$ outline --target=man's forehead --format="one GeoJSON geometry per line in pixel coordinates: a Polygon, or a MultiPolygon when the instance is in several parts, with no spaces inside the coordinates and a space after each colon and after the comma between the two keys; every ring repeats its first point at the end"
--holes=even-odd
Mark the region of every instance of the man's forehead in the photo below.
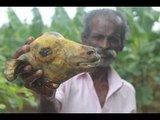
{"type": "Polygon", "coordinates": [[[117,17],[116,15],[115,20],[118,24],[122,24],[122,20],[118,15],[117,17]]]}
{"type": "Polygon", "coordinates": [[[105,15],[107,16],[96,16],[93,18],[93,22],[102,22],[109,21],[110,23],[110,21],[117,24],[121,25],[122,24],[122,20],[119,16],[113,15],[107,15],[109,16],[105,15]]]}
{"type": "Polygon", "coordinates": [[[104,16],[98,16],[93,19],[92,28],[92,33],[97,34],[117,34],[119,35],[121,30],[122,22],[121,18],[118,16],[111,17],[107,16],[108,17],[104,16]]]}

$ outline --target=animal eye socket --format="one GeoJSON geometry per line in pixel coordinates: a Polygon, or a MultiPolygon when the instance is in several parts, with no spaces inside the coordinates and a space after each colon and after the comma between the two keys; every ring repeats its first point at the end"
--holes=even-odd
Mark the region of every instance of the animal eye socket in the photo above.
{"type": "Polygon", "coordinates": [[[43,57],[45,57],[52,54],[52,52],[51,48],[42,48],[39,53],[41,53],[39,54],[43,57]]]}

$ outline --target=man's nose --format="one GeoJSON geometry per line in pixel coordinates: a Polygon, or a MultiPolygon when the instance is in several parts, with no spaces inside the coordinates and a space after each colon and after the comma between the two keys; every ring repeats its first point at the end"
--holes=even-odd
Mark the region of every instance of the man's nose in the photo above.
{"type": "Polygon", "coordinates": [[[110,43],[108,41],[106,37],[105,40],[104,38],[100,44],[100,47],[104,49],[107,49],[111,47],[110,43]]]}

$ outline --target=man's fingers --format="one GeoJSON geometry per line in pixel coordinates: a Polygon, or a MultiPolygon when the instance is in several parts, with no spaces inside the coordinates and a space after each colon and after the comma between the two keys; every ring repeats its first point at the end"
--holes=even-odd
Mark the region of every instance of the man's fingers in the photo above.
{"type": "Polygon", "coordinates": [[[31,36],[26,40],[25,44],[29,44],[35,40],[35,38],[31,36]]]}
{"type": "Polygon", "coordinates": [[[32,66],[30,65],[28,65],[24,67],[22,72],[24,73],[28,73],[32,71],[32,66]]]}
{"type": "Polygon", "coordinates": [[[23,79],[27,78],[26,77],[27,75],[28,77],[28,75],[33,73],[32,68],[32,66],[31,65],[27,65],[17,74],[23,79]]]}
{"type": "Polygon", "coordinates": [[[24,78],[25,76],[23,74],[24,82],[25,82],[24,86],[28,88],[31,88],[32,84],[35,80],[37,80],[41,77],[43,73],[42,74],[42,70],[38,70],[38,72],[37,70],[35,74],[34,72],[34,74],[29,76],[29,77],[24,78]]]}
{"type": "Polygon", "coordinates": [[[31,37],[28,38],[25,43],[24,46],[20,47],[22,48],[17,49],[15,54],[14,54],[12,58],[15,59],[19,57],[21,55],[25,53],[30,51],[30,49],[29,44],[35,40],[35,38],[31,36],[31,37]]]}
{"type": "Polygon", "coordinates": [[[25,45],[23,46],[17,50],[15,54],[14,54],[12,58],[15,59],[19,57],[21,55],[27,52],[29,52],[30,48],[29,45],[25,45]]]}
{"type": "Polygon", "coordinates": [[[35,88],[33,88],[31,89],[39,94],[44,95],[50,97],[52,96],[55,91],[55,89],[48,88],[47,86],[43,85],[43,86],[35,88]]]}

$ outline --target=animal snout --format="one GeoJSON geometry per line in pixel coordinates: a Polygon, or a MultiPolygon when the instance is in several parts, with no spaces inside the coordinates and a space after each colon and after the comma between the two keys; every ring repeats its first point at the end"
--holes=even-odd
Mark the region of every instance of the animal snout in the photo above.
{"type": "Polygon", "coordinates": [[[96,50],[93,48],[89,48],[86,53],[86,54],[90,56],[91,55],[95,55],[96,54],[96,50]]]}
{"type": "Polygon", "coordinates": [[[88,61],[89,60],[92,62],[94,62],[100,59],[100,56],[97,52],[95,48],[91,47],[89,47],[86,53],[88,57],[88,61]]]}

